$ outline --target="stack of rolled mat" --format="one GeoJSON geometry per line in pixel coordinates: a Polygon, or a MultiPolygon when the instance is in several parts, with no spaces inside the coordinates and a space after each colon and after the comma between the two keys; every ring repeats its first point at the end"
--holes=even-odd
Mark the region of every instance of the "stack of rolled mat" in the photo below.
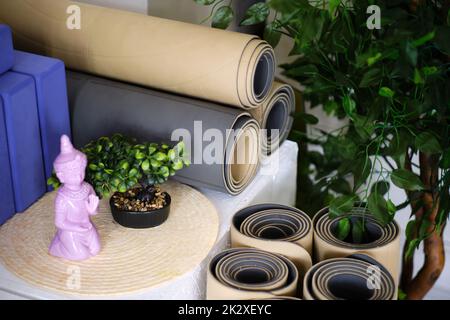
{"type": "Polygon", "coordinates": [[[232,249],[219,254],[211,260],[208,272],[208,298],[237,299],[264,298],[268,296],[280,296],[280,292],[267,292],[265,284],[276,273],[268,269],[249,267],[255,263],[250,256],[246,264],[240,261],[246,259],[246,249],[254,248],[259,255],[268,256],[274,255],[285,258],[296,266],[299,281],[298,288],[299,293],[290,296],[301,297],[301,291],[304,299],[313,300],[367,299],[382,300],[397,298],[398,263],[400,255],[398,239],[400,230],[394,221],[383,227],[365,207],[363,203],[359,203],[345,215],[332,219],[328,214],[328,208],[319,211],[311,221],[307,214],[295,208],[277,204],[259,204],[241,209],[233,216],[230,231],[232,249]],[[339,219],[348,218],[353,221],[363,217],[365,221],[365,237],[361,243],[353,243],[351,239],[340,240],[335,236],[339,219]],[[234,254],[239,257],[238,261],[229,268],[221,268],[222,261],[234,261],[234,254]],[[260,269],[264,269],[268,276],[262,278],[260,269]],[[226,278],[233,278],[234,282],[222,280],[226,278]],[[240,294],[237,290],[245,290],[245,294],[240,294]],[[250,283],[252,290],[247,289],[250,283]]]}
{"type": "Polygon", "coordinates": [[[400,262],[400,232],[397,224],[394,220],[384,227],[364,206],[356,206],[347,214],[331,219],[328,213],[328,207],[321,210],[313,217],[314,233],[314,246],[315,260],[320,261],[331,258],[342,257],[358,253],[363,253],[369,255],[383,265],[390,273],[396,282],[398,282],[400,262]],[[342,218],[357,219],[364,218],[365,227],[367,238],[360,243],[353,243],[339,239],[335,236],[338,223],[342,218]]]}
{"type": "Polygon", "coordinates": [[[307,273],[304,280],[303,291],[303,298],[307,300],[395,300],[397,296],[396,283],[386,268],[375,260],[368,256],[363,254],[357,254],[342,258],[333,258],[322,261],[314,265],[307,273]]]}
{"type": "Polygon", "coordinates": [[[241,300],[250,299],[258,299],[271,298],[279,296],[284,296],[293,297],[297,295],[299,275],[295,265],[288,259],[284,256],[252,248],[233,248],[222,252],[214,257],[209,264],[207,272],[207,299],[213,300],[228,299],[237,299],[241,300]]]}
{"type": "Polygon", "coordinates": [[[13,50],[11,31],[7,25],[0,25],[0,178],[0,225],[17,212],[22,212],[46,192],[46,180],[51,174],[52,164],[57,154],[58,142],[60,135],[70,133],[68,108],[64,64],[58,60],[13,50]]]}
{"type": "MultiPolygon", "coordinates": [[[[95,117],[96,127],[103,126],[106,106],[111,105],[111,113],[117,116],[121,108],[120,116],[126,119],[106,118],[117,124],[117,130],[148,140],[159,138],[167,139],[167,132],[152,128],[148,117],[157,118],[159,126],[173,129],[177,126],[191,130],[195,121],[202,121],[204,127],[221,130],[241,128],[248,133],[249,147],[244,148],[246,158],[257,159],[261,150],[252,151],[260,145],[265,154],[271,154],[287,137],[292,125],[295,100],[292,88],[274,81],[275,61],[273,49],[264,41],[255,36],[226,31],[122,11],[63,0],[19,0],[0,2],[0,20],[10,24],[14,32],[15,43],[22,49],[53,56],[62,59],[70,69],[173,93],[165,94],[154,91],[96,79],[96,83],[90,82],[84,85],[85,92],[102,82],[105,96],[95,98],[98,105],[91,102],[90,115],[100,112],[95,117]],[[66,26],[68,19],[66,8],[74,5],[80,7],[80,28],[71,29],[66,26]],[[113,97],[129,92],[135,101],[121,101],[120,107],[113,97]],[[268,131],[259,141],[255,136],[255,130],[259,134],[257,124],[268,131]],[[156,108],[156,100],[166,106],[177,100],[177,107],[156,108]],[[138,125],[131,123],[137,118],[141,119],[138,125]],[[144,103],[151,110],[143,110],[144,103]],[[140,107],[133,105],[138,99],[140,107]]],[[[230,163],[220,166],[213,165],[207,174],[202,166],[193,165],[178,176],[183,182],[196,186],[204,186],[227,191],[232,194],[240,193],[256,174],[257,162],[234,166],[230,163]]],[[[73,80],[68,89],[73,94],[74,138],[78,146],[102,135],[114,133],[108,128],[98,128],[84,133],[76,128],[84,125],[79,119],[88,119],[87,109],[77,102],[80,91],[73,90],[73,80]]],[[[236,156],[232,149],[236,142],[231,142],[226,161],[236,156]]]]}
{"type": "Polygon", "coordinates": [[[312,265],[311,253],[312,255],[313,229],[311,219],[303,212],[295,208],[282,205],[272,204],[260,204],[242,209],[235,214],[232,220],[230,234],[232,247],[251,247],[283,255],[291,260],[296,266],[299,271],[301,278],[312,265]]]}

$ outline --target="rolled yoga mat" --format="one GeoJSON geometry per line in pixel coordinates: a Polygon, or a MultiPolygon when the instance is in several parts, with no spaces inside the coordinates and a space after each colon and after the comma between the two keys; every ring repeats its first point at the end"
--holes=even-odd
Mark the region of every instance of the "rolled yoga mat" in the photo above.
{"type": "Polygon", "coordinates": [[[11,31],[9,27],[3,24],[0,24],[0,75],[12,68],[13,62],[14,64],[13,45],[11,31]]]}
{"type": "Polygon", "coordinates": [[[10,25],[13,30],[16,47],[22,50],[55,57],[64,61],[67,67],[74,69],[155,88],[245,108],[254,108],[265,100],[272,86],[275,67],[274,50],[264,41],[255,36],[237,33],[123,11],[63,0],[16,0],[14,1],[0,1],[0,20],[10,25]],[[80,7],[80,29],[70,30],[66,24],[77,18],[65,13],[71,4],[80,7]]]}
{"type": "Polygon", "coordinates": [[[290,259],[296,266],[299,271],[301,278],[312,265],[312,259],[311,259],[313,240],[313,229],[311,219],[303,212],[295,208],[276,204],[259,204],[242,209],[237,212],[232,219],[231,230],[231,243],[232,247],[251,247],[274,253],[281,254],[290,259]]]}
{"type": "Polygon", "coordinates": [[[84,74],[68,72],[68,90],[72,119],[72,130],[75,146],[82,147],[93,139],[118,133],[148,141],[170,141],[173,131],[185,128],[192,138],[185,140],[188,150],[192,149],[190,166],[179,171],[175,177],[178,181],[198,187],[206,187],[228,192],[232,194],[238,194],[251,182],[257,172],[259,157],[259,125],[248,113],[238,109],[226,107],[212,103],[174,95],[89,76],[84,74]],[[202,134],[208,131],[217,133],[224,142],[224,150],[215,150],[214,155],[224,154],[215,160],[202,157],[203,154],[209,154],[211,141],[204,141],[202,134]],[[236,136],[228,134],[230,129],[236,130],[236,136]]]}
{"type": "Polygon", "coordinates": [[[291,130],[293,123],[293,115],[295,111],[295,96],[293,88],[289,85],[275,82],[266,101],[258,107],[250,110],[250,112],[260,125],[262,130],[263,129],[267,130],[265,135],[262,135],[262,139],[261,143],[262,147],[262,151],[264,155],[269,155],[277,149],[287,138],[291,130]]]}
{"type": "Polygon", "coordinates": [[[308,300],[393,300],[397,299],[396,288],[396,284],[390,273],[382,265],[372,258],[363,254],[357,254],[342,258],[335,258],[322,261],[312,267],[305,276],[303,287],[303,299],[308,300]]]}
{"type": "Polygon", "coordinates": [[[240,300],[269,298],[279,296],[296,296],[298,287],[298,272],[294,264],[284,256],[267,252],[261,250],[250,248],[235,248],[226,250],[216,255],[211,261],[208,267],[207,274],[207,291],[206,295],[208,300],[240,300]]]}
{"type": "Polygon", "coordinates": [[[344,257],[352,254],[361,253],[369,255],[383,265],[391,274],[396,282],[398,282],[400,262],[400,234],[398,224],[394,221],[383,227],[377,220],[366,208],[362,207],[354,207],[348,214],[332,219],[328,216],[328,207],[321,210],[313,217],[314,233],[314,246],[315,260],[320,261],[331,258],[344,257]],[[338,222],[345,217],[352,219],[359,218],[364,218],[367,237],[363,243],[357,244],[341,240],[335,236],[335,232],[338,222]]]}

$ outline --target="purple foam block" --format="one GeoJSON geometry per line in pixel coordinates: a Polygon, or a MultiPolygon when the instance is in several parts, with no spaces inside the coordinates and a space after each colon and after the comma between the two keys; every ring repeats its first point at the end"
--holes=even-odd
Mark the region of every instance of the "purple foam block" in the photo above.
{"type": "MultiPolygon", "coordinates": [[[[40,136],[38,115],[34,81],[31,77],[13,72],[8,72],[0,76],[0,112],[2,112],[4,117],[4,125],[6,129],[6,135],[14,194],[15,208],[17,212],[22,212],[43,195],[46,190],[46,185],[40,136]]],[[[6,150],[1,150],[3,154],[6,150]]]]}
{"type": "Polygon", "coordinates": [[[70,137],[70,124],[65,71],[64,63],[60,60],[37,55],[19,51],[14,51],[15,61],[12,71],[28,75],[32,77],[35,83],[41,134],[41,142],[43,150],[45,173],[47,179],[51,176],[53,168],[53,163],[60,151],[59,149],[60,137],[63,135],[70,137]]]}
{"type": "Polygon", "coordinates": [[[9,27],[3,24],[0,24],[0,75],[12,68],[14,60],[13,50],[13,46],[11,30],[9,27]]]}
{"type": "MultiPolygon", "coordinates": [[[[4,223],[7,219],[14,215],[15,211],[14,200],[13,186],[12,185],[11,174],[9,158],[9,154],[7,142],[6,133],[5,121],[3,112],[0,109],[0,225],[4,223]]],[[[0,106],[2,102],[0,99],[0,106]]]]}

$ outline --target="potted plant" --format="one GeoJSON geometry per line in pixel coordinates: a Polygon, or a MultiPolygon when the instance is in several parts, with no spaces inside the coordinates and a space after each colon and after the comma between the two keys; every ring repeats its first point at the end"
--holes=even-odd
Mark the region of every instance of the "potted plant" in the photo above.
{"type": "MultiPolygon", "coordinates": [[[[110,138],[103,137],[91,142],[82,149],[88,159],[88,165],[86,175],[86,179],[94,188],[98,196],[102,198],[111,196],[110,201],[111,211],[114,218],[118,223],[126,227],[135,228],[145,228],[152,227],[162,224],[167,218],[170,210],[171,198],[167,192],[162,191],[158,185],[164,183],[167,179],[185,166],[190,165],[185,156],[185,144],[181,142],[172,147],[164,143],[139,143],[135,140],[116,134],[110,138]]],[[[60,181],[54,176],[49,179],[48,183],[57,189],[60,181]]]]}
{"type": "MultiPolygon", "coordinates": [[[[282,66],[285,75],[300,82],[304,88],[304,96],[312,108],[321,107],[328,115],[347,120],[347,124],[331,132],[318,131],[308,134],[294,130],[290,136],[302,145],[317,145],[315,149],[303,154],[299,167],[299,208],[307,212],[314,212],[328,205],[330,217],[347,214],[358,200],[365,202],[370,213],[383,225],[390,224],[399,210],[410,206],[410,220],[406,228],[406,242],[404,246],[400,296],[409,299],[422,299],[433,286],[443,269],[445,260],[443,234],[450,210],[450,68],[450,1],[446,0],[311,1],[272,0],[266,5],[277,12],[267,40],[276,46],[282,33],[294,39],[291,53],[296,59],[282,66]],[[413,272],[414,253],[422,242],[426,258],[418,273],[413,272]],[[390,193],[392,184],[405,191],[408,200],[402,203],[394,203],[390,193]],[[380,18],[380,29],[367,27],[370,20],[380,18]]],[[[356,238],[360,238],[365,229],[346,219],[342,219],[336,234],[342,239],[356,238]]],[[[311,114],[297,114],[298,123],[315,124],[319,121],[311,114]]]]}

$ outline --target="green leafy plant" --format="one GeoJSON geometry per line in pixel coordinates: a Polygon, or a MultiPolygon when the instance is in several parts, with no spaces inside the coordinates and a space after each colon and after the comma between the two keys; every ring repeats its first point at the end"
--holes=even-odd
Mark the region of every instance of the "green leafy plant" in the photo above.
{"type": "MultiPolygon", "coordinates": [[[[355,201],[365,202],[370,212],[383,224],[390,223],[399,210],[409,206],[411,210],[411,218],[406,230],[407,241],[404,248],[401,290],[408,299],[421,299],[429,291],[443,269],[445,260],[442,235],[450,210],[450,79],[450,17],[449,0],[371,0],[344,1],[271,0],[265,5],[275,11],[274,19],[267,24],[265,38],[275,46],[282,34],[294,39],[291,54],[297,58],[291,63],[282,65],[285,75],[304,85],[304,96],[312,108],[321,107],[328,115],[347,120],[347,124],[331,132],[317,130],[309,134],[294,130],[290,137],[311,148],[304,154],[299,169],[299,207],[308,212],[314,212],[328,204],[333,217],[347,213],[355,201]],[[371,5],[378,5],[381,10],[381,29],[369,29],[366,24],[369,15],[366,9],[371,5]],[[426,260],[418,273],[413,276],[413,262],[415,250],[423,242],[426,260]],[[394,203],[391,197],[391,183],[406,192],[407,200],[403,203],[394,203]]],[[[337,235],[344,239],[353,228],[347,220],[340,224],[337,235]]],[[[296,121],[306,124],[315,124],[318,120],[313,115],[299,114],[296,121]]]]}
{"type": "MultiPolygon", "coordinates": [[[[88,161],[88,166],[86,170],[86,181],[90,183],[94,188],[99,197],[108,197],[117,191],[124,192],[138,184],[143,187],[144,191],[147,191],[147,195],[141,195],[151,199],[154,184],[163,184],[170,176],[175,175],[177,171],[190,164],[186,156],[185,147],[184,142],[180,142],[171,148],[168,144],[146,143],[139,143],[135,140],[116,134],[110,138],[108,137],[102,137],[95,141],[89,143],[81,151],[86,154],[88,161]]],[[[59,188],[60,182],[54,174],[47,182],[55,188],[59,188]]]]}
{"type": "MultiPolygon", "coordinates": [[[[232,7],[232,0],[230,0],[226,5],[223,0],[195,0],[193,1],[200,5],[211,6],[211,12],[209,16],[201,22],[203,23],[211,19],[211,26],[215,28],[222,29],[227,29],[235,18],[235,14],[232,7]]],[[[252,5],[247,9],[245,16],[243,20],[239,22],[242,26],[259,24],[264,22],[269,15],[270,11],[268,6],[264,2],[260,2],[252,5]]]]}

